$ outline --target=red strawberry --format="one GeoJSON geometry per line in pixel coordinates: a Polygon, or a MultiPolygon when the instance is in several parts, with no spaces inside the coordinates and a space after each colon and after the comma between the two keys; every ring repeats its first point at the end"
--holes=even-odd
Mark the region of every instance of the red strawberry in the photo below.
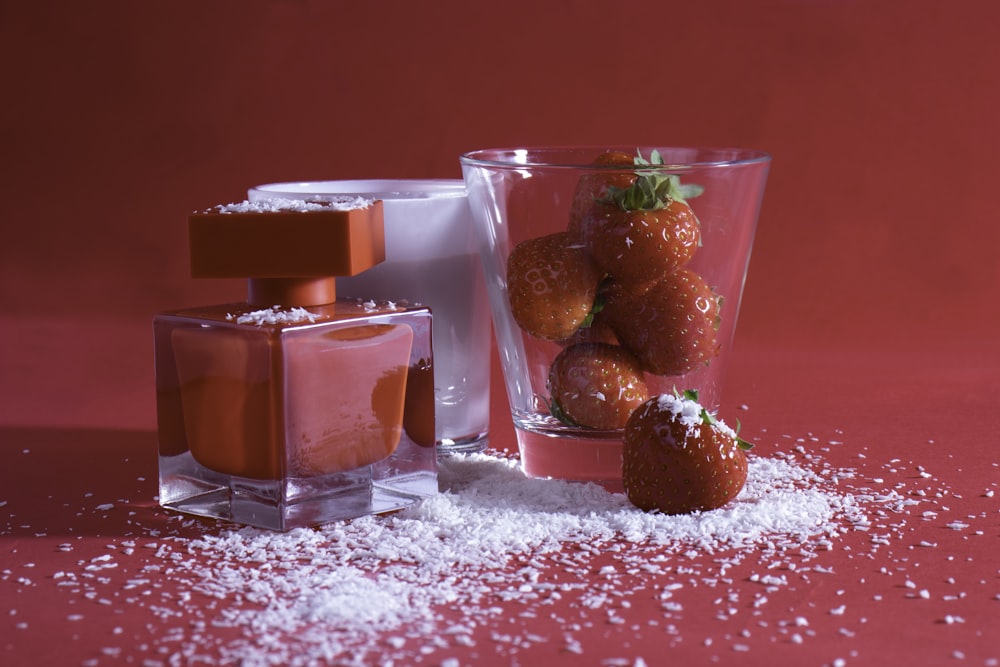
{"type": "Polygon", "coordinates": [[[696,394],[688,392],[683,396],[663,395],[651,398],[635,410],[625,426],[623,445],[623,486],[630,501],[641,510],[677,514],[711,510],[721,507],[736,497],[746,482],[748,467],[745,451],[752,446],[722,422],[715,419],[698,403],[696,394]]]}
{"type": "MultiPolygon", "coordinates": [[[[606,316],[602,316],[600,312],[594,312],[592,317],[586,322],[569,338],[557,342],[566,347],[582,343],[604,343],[618,346],[619,340],[608,322],[606,316]]],[[[599,307],[595,304],[595,311],[599,307]]],[[[596,299],[600,300],[600,294],[596,299]]]]}
{"type": "Polygon", "coordinates": [[[666,275],[687,264],[701,244],[700,222],[684,197],[699,194],[701,189],[696,186],[681,186],[678,176],[652,172],[642,174],[630,188],[613,190],[603,206],[588,238],[596,264],[626,289],[640,293],[666,275]]]}
{"type": "Polygon", "coordinates": [[[560,340],[570,337],[587,319],[591,312],[602,275],[593,263],[584,247],[566,231],[527,240],[517,245],[508,257],[507,274],[508,296],[513,317],[520,327],[532,336],[547,340],[560,340]]]}
{"type": "Polygon", "coordinates": [[[720,315],[720,298],[699,275],[687,269],[682,269],[668,275],[642,295],[633,294],[620,289],[609,289],[604,313],[622,344],[638,357],[646,371],[659,375],[683,375],[717,356],[719,349],[717,334],[720,315]]]}
{"type": "Polygon", "coordinates": [[[633,355],[619,346],[602,343],[581,343],[564,349],[555,359],[550,369],[549,384],[552,400],[550,407],[557,418],[570,424],[597,429],[621,429],[634,409],[648,399],[649,395],[640,365],[633,355]]]}
{"type": "Polygon", "coordinates": [[[580,177],[575,190],[571,206],[568,230],[582,237],[585,231],[596,218],[613,190],[625,190],[631,187],[637,178],[634,169],[636,157],[620,151],[609,151],[599,155],[593,162],[595,170],[580,177]],[[629,171],[618,171],[615,167],[629,168],[629,171]]]}
{"type": "Polygon", "coordinates": [[[582,343],[605,343],[618,346],[620,343],[607,315],[603,314],[603,310],[606,304],[609,290],[615,290],[614,282],[606,278],[599,283],[594,302],[590,313],[582,325],[568,338],[556,341],[564,347],[582,343]]]}

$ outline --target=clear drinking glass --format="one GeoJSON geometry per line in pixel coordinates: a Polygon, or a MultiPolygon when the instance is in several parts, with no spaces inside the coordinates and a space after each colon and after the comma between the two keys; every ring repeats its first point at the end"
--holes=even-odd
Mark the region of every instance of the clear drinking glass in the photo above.
{"type": "Polygon", "coordinates": [[[764,152],[734,149],[627,146],[623,147],[532,147],[477,150],[460,156],[463,173],[480,239],[501,363],[524,471],[530,476],[599,482],[612,489],[621,489],[621,442],[623,421],[644,397],[695,389],[707,410],[717,413],[770,159],[764,152]]]}
{"type": "Polygon", "coordinates": [[[433,312],[433,335],[436,436],[438,452],[469,452],[484,449],[488,442],[491,344],[490,313],[476,235],[462,179],[382,179],[275,183],[256,186],[247,192],[250,202],[277,197],[291,199],[320,201],[328,197],[356,196],[383,201],[387,256],[383,263],[358,275],[337,280],[338,292],[342,297],[403,301],[429,306],[433,312]]]}

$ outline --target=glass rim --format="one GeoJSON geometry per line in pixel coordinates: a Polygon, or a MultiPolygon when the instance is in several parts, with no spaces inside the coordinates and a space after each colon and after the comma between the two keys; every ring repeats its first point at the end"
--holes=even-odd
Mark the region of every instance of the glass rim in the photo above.
{"type": "Polygon", "coordinates": [[[460,154],[460,162],[465,166],[504,169],[542,168],[560,170],[590,169],[595,170],[634,170],[635,166],[593,164],[592,160],[599,154],[611,151],[638,152],[648,159],[652,151],[656,150],[662,154],[686,152],[696,156],[707,156],[702,159],[678,161],[669,161],[661,165],[649,165],[649,168],[674,170],[731,167],[770,163],[771,155],[764,151],[739,147],[687,146],[596,145],[533,145],[479,149],[460,154]],[[557,156],[562,159],[536,159],[544,156],[557,156]],[[579,155],[579,159],[571,159],[571,155],[579,155]],[[714,159],[706,158],[714,155],[714,159]]]}

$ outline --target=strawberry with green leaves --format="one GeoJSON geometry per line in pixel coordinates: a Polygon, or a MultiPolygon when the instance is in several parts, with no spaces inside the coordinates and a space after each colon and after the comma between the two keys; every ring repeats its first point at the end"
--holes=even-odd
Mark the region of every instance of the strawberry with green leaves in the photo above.
{"type": "Polygon", "coordinates": [[[522,329],[534,337],[546,340],[563,340],[573,335],[591,316],[598,287],[603,276],[591,259],[585,248],[568,232],[560,232],[527,240],[517,245],[508,256],[507,271],[508,298],[513,318],[522,329]]]}
{"type": "Polygon", "coordinates": [[[679,376],[710,362],[719,352],[718,330],[720,319],[721,299],[700,275],[688,269],[681,269],[668,275],[640,296],[613,286],[606,290],[607,300],[603,313],[621,342],[639,358],[645,370],[656,375],[679,376]]]}
{"type": "Polygon", "coordinates": [[[555,417],[567,424],[605,430],[622,428],[635,408],[650,397],[638,359],[622,347],[605,343],[581,343],[564,348],[551,364],[548,383],[551,396],[550,409],[555,417]]]}
{"type": "Polygon", "coordinates": [[[680,514],[712,510],[723,506],[735,498],[745,485],[748,469],[746,451],[753,446],[739,437],[735,431],[710,415],[697,401],[697,393],[687,392],[680,396],[666,394],[651,398],[636,409],[626,424],[623,439],[623,483],[626,495],[635,506],[646,511],[657,511],[667,514],[680,514]]]}
{"type": "Polygon", "coordinates": [[[637,156],[638,176],[628,188],[611,187],[596,220],[592,223],[587,239],[596,264],[626,290],[640,293],[663,277],[688,263],[701,245],[701,225],[687,200],[700,194],[703,190],[698,186],[681,184],[679,176],[655,170],[655,166],[663,161],[655,151],[650,162],[637,156]]]}

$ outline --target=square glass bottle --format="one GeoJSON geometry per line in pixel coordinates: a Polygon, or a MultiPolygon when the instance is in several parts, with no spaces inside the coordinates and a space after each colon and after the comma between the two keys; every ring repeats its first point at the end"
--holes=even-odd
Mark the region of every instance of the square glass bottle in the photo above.
{"type": "Polygon", "coordinates": [[[384,259],[384,234],[381,201],[354,200],[317,203],[277,200],[221,206],[189,217],[191,268],[193,277],[248,277],[248,302],[179,310],[157,315],[154,320],[159,456],[159,502],[166,508],[281,531],[398,509],[437,492],[430,310],[398,303],[336,299],[335,277],[355,275],[384,259]]]}

